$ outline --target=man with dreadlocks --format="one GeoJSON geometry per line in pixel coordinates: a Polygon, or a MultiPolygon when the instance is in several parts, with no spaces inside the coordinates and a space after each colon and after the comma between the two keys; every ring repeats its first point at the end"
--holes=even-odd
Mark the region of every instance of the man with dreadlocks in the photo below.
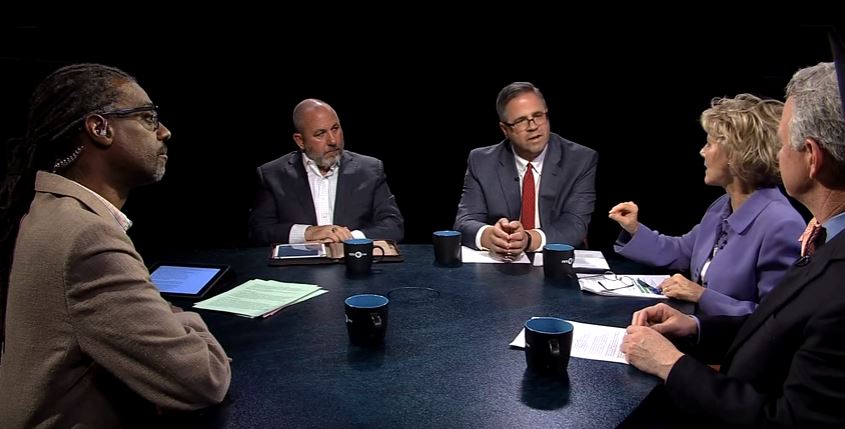
{"type": "Polygon", "coordinates": [[[198,315],[173,307],[160,297],[143,262],[126,233],[132,222],[120,211],[131,189],[160,180],[164,175],[170,131],[158,119],[155,105],[133,77],[120,70],[98,64],[80,64],[63,67],[48,76],[32,95],[26,137],[10,145],[9,167],[0,192],[0,280],[5,303],[5,340],[0,365],[0,427],[111,427],[148,425],[163,411],[196,409],[223,401],[232,373],[225,352],[198,315]]]}

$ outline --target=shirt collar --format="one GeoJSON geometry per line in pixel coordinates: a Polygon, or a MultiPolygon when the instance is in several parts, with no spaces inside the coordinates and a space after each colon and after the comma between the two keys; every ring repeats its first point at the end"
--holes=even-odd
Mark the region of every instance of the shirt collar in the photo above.
{"type": "Polygon", "coordinates": [[[75,184],[81,188],[89,192],[104,204],[109,211],[120,226],[125,232],[132,226],[133,222],[129,218],[110,202],[92,190],[75,181],[71,180],[71,182],[75,184]]]}
{"type": "MultiPolygon", "coordinates": [[[[538,174],[542,174],[542,170],[543,162],[547,152],[549,146],[548,143],[543,150],[534,160],[530,161],[535,170],[538,174]]],[[[526,171],[527,165],[529,161],[517,155],[515,149],[513,152],[517,170],[520,176],[526,171]]]]}
{"type": "Polygon", "coordinates": [[[827,220],[823,225],[826,231],[826,238],[825,242],[829,241],[844,229],[845,229],[845,211],[827,220]]]}

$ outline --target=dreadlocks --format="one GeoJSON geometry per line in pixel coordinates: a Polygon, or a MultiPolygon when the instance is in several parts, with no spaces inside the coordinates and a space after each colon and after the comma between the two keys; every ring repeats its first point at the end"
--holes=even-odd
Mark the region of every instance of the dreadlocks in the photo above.
{"type": "Polygon", "coordinates": [[[55,170],[54,166],[67,167],[74,159],[71,155],[79,152],[77,139],[86,116],[112,107],[119,97],[119,86],[136,79],[119,69],[98,64],[75,64],[58,69],[47,77],[35,90],[31,98],[25,137],[10,140],[5,147],[7,161],[5,177],[0,185],[0,340],[2,340],[6,295],[14,247],[20,222],[33,199],[35,176],[38,170],[55,170]]]}

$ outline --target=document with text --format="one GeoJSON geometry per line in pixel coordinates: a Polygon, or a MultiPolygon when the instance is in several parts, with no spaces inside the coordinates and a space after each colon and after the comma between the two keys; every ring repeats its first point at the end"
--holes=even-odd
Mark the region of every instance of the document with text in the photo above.
{"type": "Polygon", "coordinates": [[[254,279],[246,282],[226,292],[206,300],[194,304],[195,308],[227,312],[248,317],[267,317],[286,307],[329,292],[317,285],[279,282],[278,281],[254,279]]]}
{"type": "MultiPolygon", "coordinates": [[[[570,356],[579,358],[628,364],[620,350],[622,340],[625,335],[625,328],[622,328],[567,321],[573,325],[573,341],[570,356]]],[[[519,348],[525,348],[525,330],[524,327],[510,345],[519,348]]]]}

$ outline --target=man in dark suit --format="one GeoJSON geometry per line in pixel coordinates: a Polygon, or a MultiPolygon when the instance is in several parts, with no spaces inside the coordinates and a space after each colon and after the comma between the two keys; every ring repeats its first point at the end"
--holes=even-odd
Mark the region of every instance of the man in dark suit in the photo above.
{"type": "Polygon", "coordinates": [[[383,163],[378,159],[344,150],[343,132],[336,112],[327,103],[314,99],[305,99],[294,108],[293,119],[296,130],[293,137],[299,149],[257,168],[259,187],[249,221],[249,238],[255,244],[318,242],[339,242],[352,238],[389,239],[399,241],[403,238],[403,218],[386,181],[383,163]]]}
{"type": "Polygon", "coordinates": [[[529,82],[514,82],[501,90],[497,98],[497,112],[505,139],[497,145],[474,149],[469,155],[462,196],[456,216],[455,229],[461,231],[464,245],[479,249],[485,249],[502,256],[515,256],[525,251],[540,250],[546,242],[565,243],[578,246],[584,242],[595,201],[596,152],[550,132],[547,107],[542,92],[529,82]]]}
{"type": "Polygon", "coordinates": [[[650,422],[630,422],[637,428],[661,419],[686,426],[727,427],[845,427],[845,287],[841,279],[845,276],[845,191],[845,119],[833,63],[823,63],[796,72],[787,88],[787,98],[779,130],[782,146],[778,155],[783,182],[788,193],[806,206],[825,230],[817,241],[806,240],[802,248],[819,247],[812,256],[802,256],[752,314],[738,317],[727,316],[691,318],[663,304],[636,311],[621,347],[631,365],[665,380],[665,385],[652,394],[638,414],[650,422]],[[702,360],[684,354],[665,338],[688,338],[693,344],[690,351],[702,360]],[[703,362],[722,365],[717,373],[703,362]]]}

